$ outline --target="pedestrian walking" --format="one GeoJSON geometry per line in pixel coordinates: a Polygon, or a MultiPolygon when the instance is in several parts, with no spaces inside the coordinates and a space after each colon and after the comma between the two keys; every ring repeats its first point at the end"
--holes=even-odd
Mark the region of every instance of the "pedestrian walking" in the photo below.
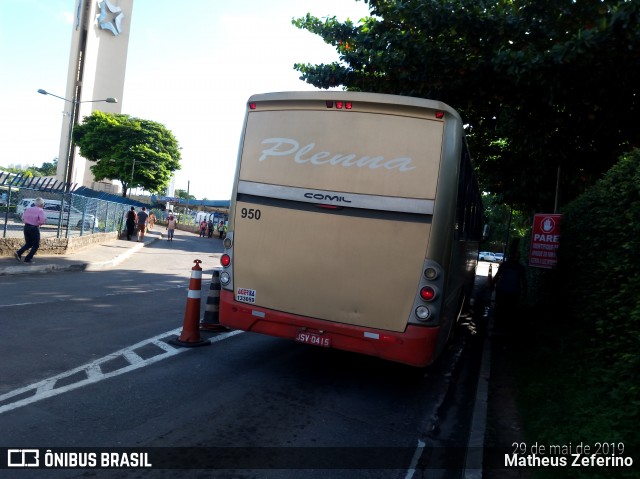
{"type": "Polygon", "coordinates": [[[526,294],[527,288],[526,271],[524,266],[519,262],[520,258],[520,254],[516,251],[512,251],[505,262],[501,263],[493,280],[496,292],[496,302],[495,313],[496,329],[506,332],[513,331],[515,324],[519,319],[519,310],[520,302],[526,294]]]}
{"type": "Polygon", "coordinates": [[[222,221],[220,221],[218,225],[219,240],[220,239],[222,239],[224,231],[224,222],[222,221]]]}
{"type": "Polygon", "coordinates": [[[137,215],[137,222],[138,236],[137,241],[143,241],[148,221],[148,215],[144,206],[141,210],[137,215]]]}
{"type": "Polygon", "coordinates": [[[200,237],[205,237],[206,235],[207,222],[203,219],[200,223],[200,237]]]}
{"type": "Polygon", "coordinates": [[[131,236],[134,235],[136,227],[137,219],[137,215],[135,211],[135,207],[132,206],[129,212],[127,212],[126,220],[125,225],[126,223],[127,235],[127,240],[131,241],[131,236]]]}
{"type": "Polygon", "coordinates": [[[167,241],[173,241],[174,233],[176,226],[177,222],[175,217],[173,214],[169,214],[168,218],[167,219],[167,231],[168,237],[167,241]]]}
{"type": "Polygon", "coordinates": [[[156,217],[154,213],[152,212],[149,213],[148,224],[149,224],[148,229],[150,231],[152,231],[156,221],[156,217]]]}
{"type": "Polygon", "coordinates": [[[45,223],[46,217],[43,208],[45,203],[43,199],[39,197],[34,200],[34,205],[25,209],[22,215],[22,219],[24,223],[23,233],[24,231],[25,244],[19,250],[14,253],[17,260],[22,262],[22,255],[25,251],[29,250],[23,262],[29,264],[34,264],[33,257],[39,248],[40,240],[40,226],[45,223]]]}
{"type": "Polygon", "coordinates": [[[208,238],[212,238],[213,235],[214,225],[213,219],[210,218],[207,224],[207,234],[208,238]]]}

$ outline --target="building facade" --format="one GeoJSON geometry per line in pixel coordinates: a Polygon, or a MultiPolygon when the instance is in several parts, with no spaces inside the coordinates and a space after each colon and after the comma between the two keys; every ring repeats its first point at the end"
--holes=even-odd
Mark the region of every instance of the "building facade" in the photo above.
{"type": "Polygon", "coordinates": [[[120,189],[119,183],[106,181],[96,182],[90,169],[91,163],[80,156],[77,148],[73,148],[69,151],[71,132],[74,124],[81,122],[83,117],[90,115],[95,110],[121,114],[129,39],[133,6],[133,0],[75,0],[74,17],[67,81],[65,118],[62,124],[57,178],[63,182],[66,178],[69,182],[97,190],[117,193],[120,189]],[[105,98],[116,98],[118,103],[106,103],[105,98]]]}

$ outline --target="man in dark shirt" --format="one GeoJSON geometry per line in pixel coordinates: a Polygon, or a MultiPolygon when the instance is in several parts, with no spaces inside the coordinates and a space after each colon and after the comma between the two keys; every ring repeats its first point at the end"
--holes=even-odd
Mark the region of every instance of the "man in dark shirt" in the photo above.
{"type": "Polygon", "coordinates": [[[138,213],[137,218],[138,237],[137,241],[144,240],[144,236],[148,220],[148,215],[145,207],[142,207],[142,210],[138,213]]]}

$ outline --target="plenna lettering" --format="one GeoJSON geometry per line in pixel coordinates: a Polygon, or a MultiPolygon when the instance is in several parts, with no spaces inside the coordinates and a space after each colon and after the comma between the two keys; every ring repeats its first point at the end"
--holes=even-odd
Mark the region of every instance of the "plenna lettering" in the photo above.
{"type": "Polygon", "coordinates": [[[272,145],[271,147],[263,150],[259,159],[260,163],[270,157],[282,157],[294,155],[293,159],[296,163],[301,164],[308,163],[314,165],[326,165],[363,168],[367,167],[371,169],[384,168],[388,170],[396,170],[403,172],[414,170],[416,167],[412,165],[412,159],[408,157],[402,157],[386,159],[382,156],[373,156],[375,157],[363,156],[358,158],[356,154],[333,154],[327,151],[312,152],[316,145],[314,142],[300,148],[300,144],[296,140],[285,138],[267,138],[262,141],[262,145],[272,145]]]}

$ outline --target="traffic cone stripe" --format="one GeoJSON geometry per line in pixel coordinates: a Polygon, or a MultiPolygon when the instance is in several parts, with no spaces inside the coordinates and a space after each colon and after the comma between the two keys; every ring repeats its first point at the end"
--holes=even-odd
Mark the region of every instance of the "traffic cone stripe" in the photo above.
{"type": "Polygon", "coordinates": [[[201,286],[201,282],[202,270],[199,265],[202,260],[194,260],[195,265],[192,270],[188,293],[187,301],[182,332],[176,340],[170,342],[175,345],[187,347],[199,346],[211,343],[210,342],[201,340],[198,326],[200,310],[201,286]]]}

